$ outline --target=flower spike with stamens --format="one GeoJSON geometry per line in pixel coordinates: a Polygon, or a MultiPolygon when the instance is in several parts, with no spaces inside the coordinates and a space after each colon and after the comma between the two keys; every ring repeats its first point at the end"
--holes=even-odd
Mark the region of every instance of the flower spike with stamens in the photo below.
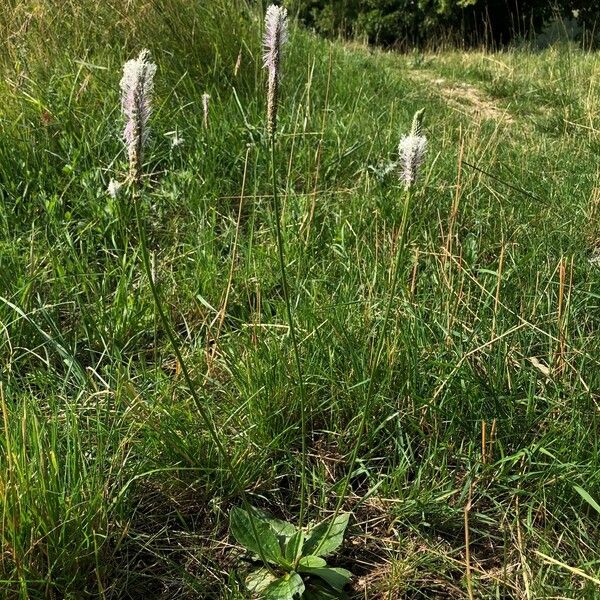
{"type": "Polygon", "coordinates": [[[142,50],[137,58],[126,62],[123,69],[123,74],[120,84],[122,95],[122,111],[126,121],[123,136],[127,148],[129,164],[129,178],[138,184],[142,176],[143,148],[147,141],[149,136],[148,124],[152,109],[151,104],[151,99],[153,88],[153,80],[156,70],[156,64],[149,62],[149,50],[142,50]]]}
{"type": "Polygon", "coordinates": [[[267,130],[269,135],[273,136],[275,131],[277,118],[277,103],[278,89],[280,77],[280,64],[283,45],[287,42],[288,36],[287,9],[275,5],[271,5],[267,8],[265,20],[265,30],[263,43],[264,49],[264,66],[268,71],[267,112],[267,130]]]}
{"type": "Polygon", "coordinates": [[[410,134],[402,137],[398,148],[399,156],[399,162],[401,171],[400,176],[404,182],[407,189],[411,188],[417,178],[419,170],[424,160],[427,148],[427,139],[422,133],[422,121],[424,110],[423,108],[415,113],[410,134]]]}

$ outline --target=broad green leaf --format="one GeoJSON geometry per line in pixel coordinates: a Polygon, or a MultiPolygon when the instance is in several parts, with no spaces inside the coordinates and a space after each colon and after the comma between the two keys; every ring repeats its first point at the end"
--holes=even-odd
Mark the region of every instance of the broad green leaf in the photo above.
{"type": "Polygon", "coordinates": [[[319,589],[307,589],[302,596],[302,600],[332,600],[337,599],[337,596],[332,593],[328,593],[319,589]]]}
{"type": "Polygon", "coordinates": [[[299,597],[305,592],[305,586],[301,577],[297,573],[293,572],[288,574],[287,574],[273,582],[263,591],[263,596],[264,600],[294,600],[295,597],[299,597]]]}
{"type": "Polygon", "coordinates": [[[326,567],[326,562],[323,558],[312,555],[302,557],[299,561],[299,571],[301,571],[305,568],[317,568],[326,567]]]}
{"type": "Polygon", "coordinates": [[[272,574],[266,568],[262,568],[247,576],[246,581],[246,585],[250,592],[260,594],[272,583],[277,580],[276,575],[272,574]]]}
{"type": "Polygon", "coordinates": [[[276,518],[269,517],[267,521],[274,533],[279,537],[281,537],[286,541],[293,536],[297,532],[296,527],[290,523],[284,521],[276,518]]]}
{"type": "Polygon", "coordinates": [[[332,553],[342,544],[345,531],[349,521],[349,513],[339,514],[333,522],[326,521],[318,525],[309,531],[308,538],[304,545],[302,554],[307,555],[326,556],[332,553]]]}
{"type": "Polygon", "coordinates": [[[260,519],[268,523],[271,528],[280,541],[281,548],[283,548],[288,540],[298,531],[294,525],[283,520],[272,517],[269,513],[254,507],[252,507],[252,511],[253,515],[257,515],[260,519]]]}
{"type": "Polygon", "coordinates": [[[306,589],[302,598],[304,600],[348,600],[348,596],[343,592],[334,590],[330,587],[326,587],[326,583],[317,583],[316,581],[311,583],[306,589]]]}
{"type": "Polygon", "coordinates": [[[281,564],[283,558],[279,542],[268,523],[266,523],[258,514],[253,514],[254,527],[248,512],[235,506],[231,511],[230,516],[230,526],[231,532],[235,539],[249,551],[270,562],[277,564],[281,564]]]}
{"type": "Polygon", "coordinates": [[[298,530],[291,537],[288,541],[285,547],[285,559],[291,563],[294,563],[301,553],[305,536],[304,531],[298,530]]]}
{"type": "Polygon", "coordinates": [[[301,571],[308,574],[316,576],[322,579],[330,586],[337,591],[341,591],[351,578],[351,574],[348,570],[341,568],[324,567],[320,568],[302,567],[301,571]]]}
{"type": "Polygon", "coordinates": [[[587,491],[580,487],[575,484],[574,488],[582,498],[600,514],[600,506],[587,491]]]}

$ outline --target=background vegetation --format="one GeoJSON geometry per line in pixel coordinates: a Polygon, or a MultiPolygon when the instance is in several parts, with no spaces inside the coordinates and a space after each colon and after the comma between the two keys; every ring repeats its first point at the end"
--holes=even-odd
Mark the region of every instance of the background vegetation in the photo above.
{"type": "MultiPolygon", "coordinates": [[[[409,250],[384,348],[384,364],[376,374],[374,407],[344,509],[354,511],[347,542],[334,561],[356,573],[350,595],[373,598],[597,598],[600,573],[598,506],[600,499],[599,406],[600,372],[598,236],[599,58],[567,45],[532,53],[521,51],[397,55],[323,40],[294,28],[285,58],[281,99],[278,168],[290,284],[307,391],[309,518],[324,519],[336,503],[364,402],[373,342],[382,320],[399,231],[401,186],[388,167],[416,109],[425,107],[430,151],[410,219],[409,250]]],[[[169,317],[201,393],[254,504],[295,521],[301,472],[299,400],[278,272],[271,210],[260,43],[261,15],[230,0],[191,3],[183,0],[86,1],[10,0],[0,7],[0,346],[0,589],[6,598],[243,598],[243,576],[252,568],[228,534],[228,514],[241,500],[194,407],[156,312],[143,269],[131,205],[107,196],[107,183],[126,169],[121,134],[119,83],[122,63],[148,46],[158,68],[143,210],[155,272],[169,317]],[[202,128],[201,96],[211,93],[210,128],[202,128]]]]}
{"type": "Polygon", "coordinates": [[[515,40],[529,40],[553,19],[574,19],[580,25],[576,35],[586,47],[597,42],[600,23],[600,7],[586,0],[483,0],[290,0],[289,4],[303,22],[321,33],[331,36],[355,36],[364,37],[372,43],[405,48],[416,45],[439,48],[444,45],[475,46],[503,46],[515,40]]]}

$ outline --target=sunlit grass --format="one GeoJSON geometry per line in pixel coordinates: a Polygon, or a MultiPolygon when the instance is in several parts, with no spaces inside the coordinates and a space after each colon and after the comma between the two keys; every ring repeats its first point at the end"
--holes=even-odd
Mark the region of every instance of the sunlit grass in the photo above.
{"type": "Polygon", "coordinates": [[[13,598],[243,597],[243,575],[250,569],[228,535],[228,510],[241,502],[235,482],[200,419],[160,321],[144,271],[132,205],[107,195],[108,181],[127,172],[119,107],[121,64],[147,46],[158,66],[151,140],[148,147],[141,209],[156,282],[194,383],[252,503],[296,523],[302,475],[306,478],[307,518],[318,521],[332,513],[342,489],[367,396],[373,394],[343,510],[355,510],[345,546],[335,562],[357,574],[354,587],[369,598],[393,589],[400,597],[469,597],[503,598],[596,597],[600,559],[596,509],[578,489],[600,503],[598,428],[600,272],[593,262],[598,244],[598,57],[564,45],[539,52],[413,54],[402,56],[326,42],[293,28],[282,81],[276,165],[286,265],[305,388],[307,465],[302,474],[301,402],[280,274],[271,207],[272,187],[260,43],[260,16],[225,0],[194,4],[176,0],[109,2],[10,2],[1,8],[0,91],[0,527],[0,588],[13,598]],[[368,385],[379,331],[384,321],[402,225],[403,186],[393,173],[383,174],[416,110],[424,106],[429,155],[412,201],[406,250],[374,385],[368,385]],[[210,93],[210,127],[204,127],[202,94],[210,93]],[[184,143],[171,145],[175,131],[184,143]]]}

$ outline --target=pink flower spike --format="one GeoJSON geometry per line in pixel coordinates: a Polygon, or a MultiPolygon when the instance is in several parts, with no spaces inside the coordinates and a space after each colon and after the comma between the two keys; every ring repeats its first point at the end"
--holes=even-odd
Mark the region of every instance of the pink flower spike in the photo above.
{"type": "Polygon", "coordinates": [[[141,178],[142,158],[143,148],[149,138],[149,131],[148,124],[152,110],[151,99],[154,84],[153,80],[156,70],[156,64],[149,62],[149,50],[142,50],[137,58],[126,62],[123,69],[123,74],[120,84],[122,95],[122,111],[126,121],[123,133],[123,137],[127,148],[131,178],[138,182],[141,178]]]}
{"type": "Polygon", "coordinates": [[[264,65],[268,72],[267,109],[267,129],[270,136],[273,136],[276,128],[277,114],[277,104],[278,90],[280,75],[280,64],[283,44],[287,43],[288,37],[287,9],[275,5],[271,5],[267,8],[265,20],[265,30],[263,42],[264,50],[264,65]]]}

